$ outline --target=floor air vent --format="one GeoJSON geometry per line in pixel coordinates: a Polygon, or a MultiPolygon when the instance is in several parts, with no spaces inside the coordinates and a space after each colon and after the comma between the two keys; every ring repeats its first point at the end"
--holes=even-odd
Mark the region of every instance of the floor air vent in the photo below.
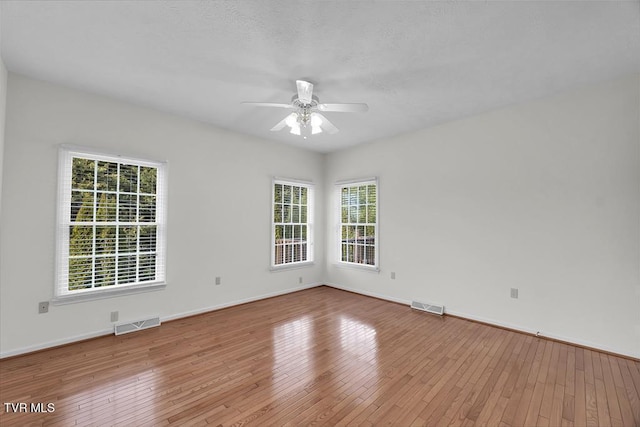
{"type": "Polygon", "coordinates": [[[441,306],[424,303],[415,301],[412,301],[411,306],[411,308],[419,310],[428,312],[433,314],[442,315],[444,312],[444,306],[441,306]]]}
{"type": "Polygon", "coordinates": [[[147,319],[131,322],[124,323],[115,325],[115,335],[120,335],[141,330],[150,328],[155,327],[160,325],[160,321],[159,317],[155,317],[147,319]]]}

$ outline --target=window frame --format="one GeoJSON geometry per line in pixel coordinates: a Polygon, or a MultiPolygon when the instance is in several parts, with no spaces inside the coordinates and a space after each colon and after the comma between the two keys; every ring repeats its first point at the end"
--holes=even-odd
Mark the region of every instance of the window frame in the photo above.
{"type": "Polygon", "coordinates": [[[314,264],[314,224],[315,186],[313,182],[303,180],[277,177],[273,177],[271,184],[271,202],[270,206],[271,214],[271,225],[270,230],[271,234],[270,245],[270,269],[274,271],[288,269],[300,268],[314,264]],[[276,202],[275,189],[277,184],[292,186],[303,187],[307,189],[307,219],[306,223],[294,223],[297,225],[306,225],[307,229],[306,250],[307,259],[303,261],[295,261],[276,264],[276,226],[285,224],[285,222],[275,222],[275,208],[276,202]]]}
{"type": "MultiPolygon", "coordinates": [[[[58,305],[164,289],[166,285],[166,258],[167,162],[151,160],[111,153],[106,151],[76,146],[63,145],[59,147],[58,166],[57,222],[56,241],[56,267],[53,304],[58,305]],[[71,221],[73,158],[109,162],[140,167],[152,167],[157,169],[156,188],[155,221],[141,221],[137,219],[123,224],[136,223],[140,226],[149,225],[156,227],[154,279],[129,283],[123,283],[83,289],[69,290],[70,229],[75,223],[71,221]]],[[[118,227],[131,225],[121,225],[118,212],[114,221],[98,221],[94,218],[90,221],[95,227],[104,226],[118,227]]],[[[123,194],[130,193],[139,196],[144,195],[139,186],[134,193],[121,191],[119,187],[113,193],[118,198],[123,194]]],[[[135,251],[139,256],[141,243],[138,238],[135,251]]],[[[115,258],[124,252],[118,251],[117,244],[114,253],[115,258]]],[[[94,237],[92,256],[92,260],[96,257],[94,237]]],[[[98,195],[98,189],[93,188],[94,195],[98,195]]],[[[95,266],[92,266],[92,275],[96,272],[95,266]]],[[[140,203],[136,202],[136,208],[140,209],[140,203]]],[[[108,190],[104,194],[113,192],[108,190]]]]}
{"type": "Polygon", "coordinates": [[[351,268],[362,269],[369,271],[380,272],[379,243],[380,204],[379,195],[379,181],[377,177],[357,179],[336,182],[336,204],[337,208],[336,235],[336,260],[338,266],[351,268]],[[342,192],[344,188],[350,188],[364,186],[375,185],[375,211],[376,223],[342,223],[342,192]],[[349,225],[362,225],[366,227],[374,226],[374,264],[370,264],[347,261],[342,259],[342,228],[344,224],[349,225]]]}

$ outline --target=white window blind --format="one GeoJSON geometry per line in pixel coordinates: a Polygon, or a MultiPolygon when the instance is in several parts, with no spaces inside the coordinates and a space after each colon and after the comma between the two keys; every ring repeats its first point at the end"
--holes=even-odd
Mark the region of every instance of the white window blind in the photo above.
{"type": "Polygon", "coordinates": [[[165,163],[109,155],[63,147],[60,152],[57,269],[56,299],[117,289],[142,287],[165,282],[165,202],[165,163]]]}
{"type": "Polygon", "coordinates": [[[340,220],[339,235],[340,249],[339,247],[340,261],[344,263],[373,267],[377,268],[378,264],[378,190],[377,179],[338,184],[339,192],[340,220]]]}
{"type": "Polygon", "coordinates": [[[277,179],[273,180],[272,250],[272,267],[296,265],[313,261],[313,234],[312,229],[313,223],[312,219],[313,205],[313,185],[305,182],[277,179]]]}

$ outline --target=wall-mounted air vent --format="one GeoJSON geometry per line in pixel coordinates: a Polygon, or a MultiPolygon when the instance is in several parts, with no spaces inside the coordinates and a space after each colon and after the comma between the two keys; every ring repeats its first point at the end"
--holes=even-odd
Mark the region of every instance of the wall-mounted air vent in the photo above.
{"type": "Polygon", "coordinates": [[[414,301],[412,301],[411,304],[411,308],[432,313],[432,314],[443,315],[444,311],[444,306],[442,306],[431,304],[414,301]]]}
{"type": "Polygon", "coordinates": [[[123,323],[115,325],[115,329],[114,331],[115,335],[119,335],[159,326],[160,324],[160,318],[157,316],[152,318],[131,322],[123,323]]]}

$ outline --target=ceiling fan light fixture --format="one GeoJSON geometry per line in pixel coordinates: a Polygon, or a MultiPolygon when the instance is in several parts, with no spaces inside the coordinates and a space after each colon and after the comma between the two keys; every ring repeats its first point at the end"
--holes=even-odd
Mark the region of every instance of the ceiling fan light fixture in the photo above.
{"type": "Polygon", "coordinates": [[[322,123],[322,119],[316,114],[312,114],[311,117],[310,122],[312,130],[312,135],[322,133],[322,129],[321,127],[322,123]]]}
{"type": "Polygon", "coordinates": [[[270,129],[272,131],[279,131],[286,127],[290,127],[290,133],[307,139],[309,136],[322,133],[333,134],[337,133],[338,129],[324,116],[319,112],[364,112],[368,110],[367,104],[361,103],[344,103],[320,104],[318,97],[313,94],[313,84],[307,81],[301,80],[296,80],[297,92],[291,99],[291,103],[287,104],[266,102],[244,102],[243,104],[259,106],[285,108],[294,111],[287,116],[270,129]]]}
{"type": "Polygon", "coordinates": [[[301,135],[301,131],[300,126],[297,122],[295,122],[290,126],[291,128],[290,133],[296,135],[301,135]]]}
{"type": "Polygon", "coordinates": [[[291,113],[286,119],[285,121],[286,125],[292,128],[298,124],[298,117],[297,113],[291,113]]]}
{"type": "Polygon", "coordinates": [[[310,121],[312,126],[318,126],[318,127],[322,125],[322,121],[321,117],[316,114],[311,114],[311,118],[310,121]]]}
{"type": "Polygon", "coordinates": [[[304,140],[313,135],[313,128],[309,123],[305,123],[300,126],[301,137],[302,136],[304,140]]]}

